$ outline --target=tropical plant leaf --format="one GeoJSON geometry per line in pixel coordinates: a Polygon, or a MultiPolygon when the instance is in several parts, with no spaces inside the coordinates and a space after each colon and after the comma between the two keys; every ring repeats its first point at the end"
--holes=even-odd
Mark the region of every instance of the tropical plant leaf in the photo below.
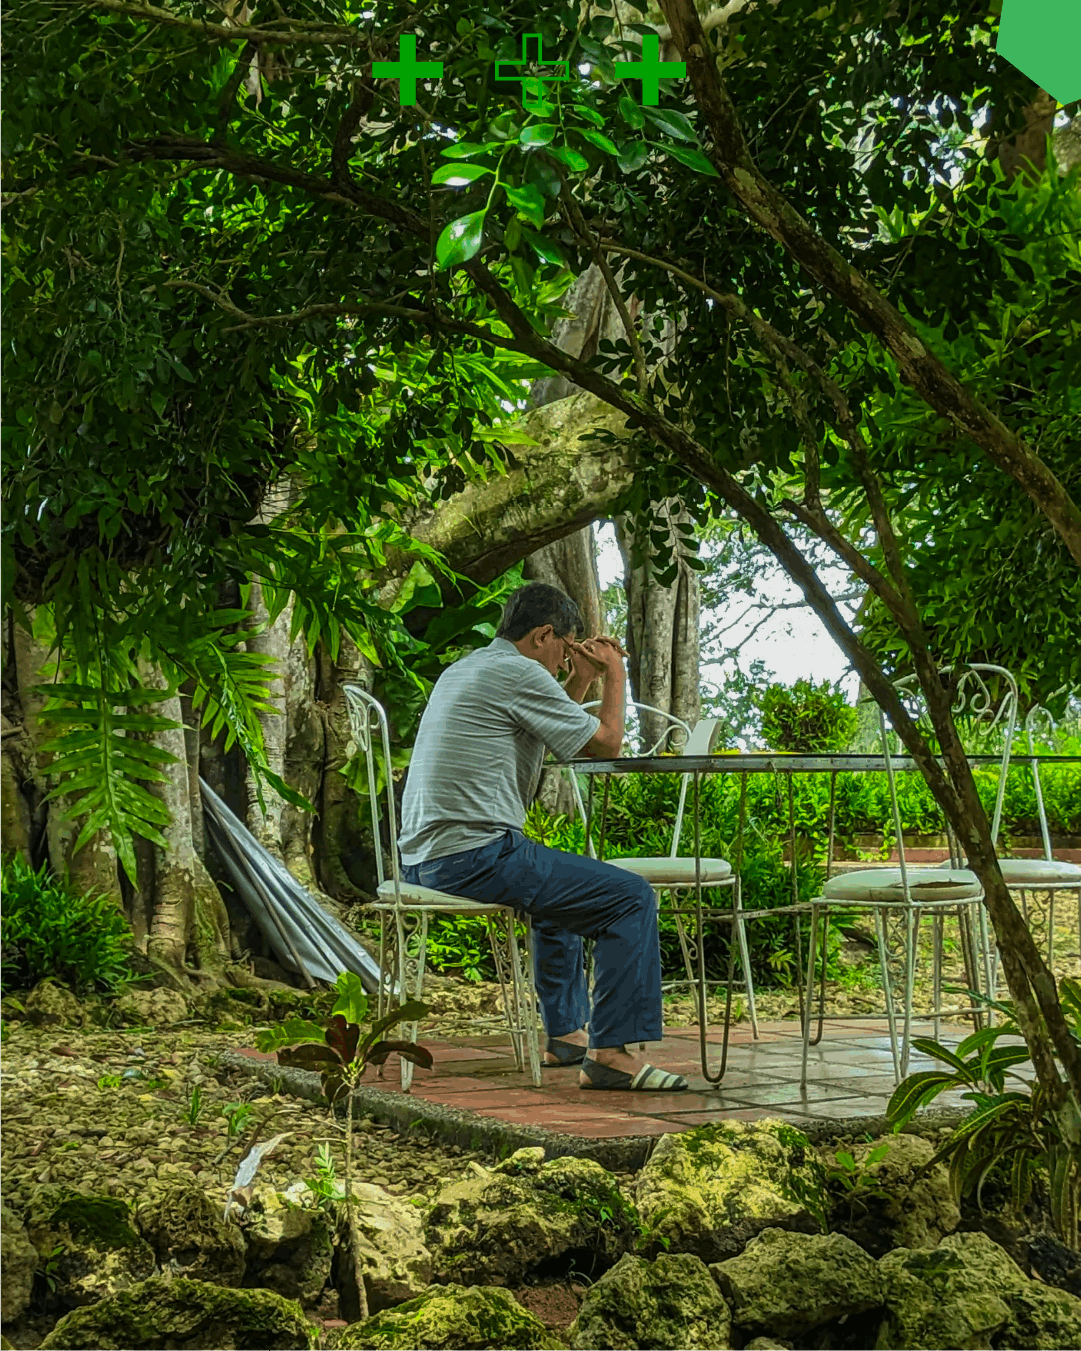
{"type": "MultiPolygon", "coordinates": [[[[644,116],[657,127],[680,140],[697,143],[698,138],[693,126],[684,114],[670,109],[662,109],[646,105],[641,110],[644,116]]],[[[666,146],[666,150],[672,149],[666,146]]]]}
{"type": "Polygon", "coordinates": [[[369,1030],[364,1040],[363,1048],[365,1052],[386,1031],[402,1022],[419,1022],[428,1011],[428,1006],[419,1001],[410,1000],[375,1022],[369,1030]]]}
{"type": "Polygon", "coordinates": [[[284,1047],[312,1042],[324,1043],[326,1030],[323,1025],[293,1016],[274,1026],[257,1030],[255,1036],[256,1046],[259,1051],[265,1054],[273,1053],[284,1047]]]}
{"type": "Polygon", "coordinates": [[[538,229],[543,228],[546,212],[544,198],[537,188],[530,184],[519,186],[504,184],[503,187],[509,201],[538,229]]]}
{"type": "Polygon", "coordinates": [[[356,1057],[357,1049],[360,1038],[361,1029],[356,1023],[347,1021],[340,1012],[332,1017],[325,1033],[325,1042],[339,1057],[343,1065],[352,1065],[356,1057]]]}
{"type": "Polygon", "coordinates": [[[660,147],[664,152],[700,173],[720,178],[719,172],[712,163],[701,151],[683,146],[667,144],[660,147]]]}
{"type": "Polygon", "coordinates": [[[887,1116],[895,1131],[912,1119],[918,1109],[928,1103],[941,1092],[957,1083],[956,1076],[940,1071],[924,1071],[908,1076],[894,1091],[887,1107],[887,1116]]]}
{"type": "Polygon", "coordinates": [[[391,1053],[396,1053],[401,1057],[425,1068],[431,1068],[434,1062],[430,1050],[411,1041],[384,1040],[376,1042],[367,1052],[365,1058],[367,1062],[376,1065],[382,1065],[391,1053]]]}
{"type": "Polygon", "coordinates": [[[280,1065],[304,1069],[311,1071],[324,1072],[328,1066],[340,1066],[341,1062],[336,1052],[324,1044],[307,1043],[299,1046],[282,1048],[277,1053],[277,1060],[280,1065]]]}
{"type": "Polygon", "coordinates": [[[556,126],[551,123],[541,123],[523,129],[519,136],[519,144],[527,149],[548,146],[554,138],[557,130],[556,126]]]}
{"type": "Polygon", "coordinates": [[[357,974],[351,971],[342,971],[335,981],[337,997],[331,1011],[332,1016],[342,1014],[348,1022],[361,1024],[367,1016],[369,1001],[361,979],[357,974]]]}

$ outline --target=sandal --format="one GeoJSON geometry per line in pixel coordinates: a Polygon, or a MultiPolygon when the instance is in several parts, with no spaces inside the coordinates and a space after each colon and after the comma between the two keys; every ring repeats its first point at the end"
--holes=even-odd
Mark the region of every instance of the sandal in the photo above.
{"type": "Polygon", "coordinates": [[[589,1089],[641,1091],[680,1091],[689,1088],[687,1079],[682,1076],[645,1064],[634,1074],[622,1071],[587,1058],[582,1061],[581,1071],[589,1082],[578,1084],[581,1089],[589,1089]]]}
{"type": "Polygon", "coordinates": [[[579,1064],[585,1059],[587,1047],[548,1037],[546,1051],[557,1057],[557,1062],[542,1061],[542,1064],[552,1067],[566,1066],[579,1064]]]}

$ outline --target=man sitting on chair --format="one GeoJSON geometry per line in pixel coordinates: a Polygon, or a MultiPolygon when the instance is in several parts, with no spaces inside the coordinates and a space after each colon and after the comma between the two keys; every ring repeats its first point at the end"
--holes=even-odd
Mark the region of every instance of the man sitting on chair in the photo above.
{"type": "Polygon", "coordinates": [[[616,866],[534,843],[523,834],[526,811],[538,788],[546,746],[561,761],[585,754],[615,759],[621,751],[624,721],[624,671],[618,641],[603,636],[580,642],[584,626],[576,603],[557,587],[534,581],[510,595],[495,640],[449,666],[438,679],[420,723],[403,794],[400,850],[402,880],[483,902],[507,905],[531,917],[537,988],[548,1038],[544,1061],[550,1065],[580,1065],[580,1088],[668,1091],[687,1089],[687,1079],[645,1063],[625,1045],[662,1039],[661,967],[655,895],[646,880],[616,866]],[[599,672],[604,678],[600,719],[579,707],[586,691],[599,672]],[[592,1009],[586,994],[582,938],[595,940],[592,1009]]]}

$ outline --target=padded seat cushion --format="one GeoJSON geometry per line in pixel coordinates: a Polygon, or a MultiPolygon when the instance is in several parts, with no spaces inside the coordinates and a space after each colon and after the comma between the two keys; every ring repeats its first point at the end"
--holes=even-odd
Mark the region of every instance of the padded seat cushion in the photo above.
{"type": "Polygon", "coordinates": [[[1081,886],[1081,866],[1063,861],[1029,858],[999,859],[1000,868],[1008,886],[1021,887],[1033,887],[1042,884],[1046,886],[1052,885],[1081,886]]]}
{"type": "MultiPolygon", "coordinates": [[[[513,908],[507,906],[480,902],[413,883],[401,882],[400,887],[402,904],[428,907],[468,914],[498,913],[513,908]]],[[[395,902],[395,889],[393,879],[388,879],[378,887],[379,902],[371,909],[383,909],[388,902],[392,907],[395,902]]]]}
{"type": "MultiPolygon", "coordinates": [[[[883,867],[855,871],[838,875],[828,880],[823,887],[823,896],[829,900],[858,901],[892,901],[904,904],[900,868],[883,867]]],[[[910,893],[914,901],[937,903],[978,899],[982,894],[981,884],[975,874],[967,870],[911,868],[907,870],[910,893]]]]}
{"type": "MultiPolygon", "coordinates": [[[[694,886],[696,881],[695,858],[648,857],[605,860],[616,866],[635,873],[654,885],[694,886]]],[[[732,867],[726,860],[714,858],[702,858],[701,863],[701,877],[703,884],[716,884],[732,879],[732,867]]]]}

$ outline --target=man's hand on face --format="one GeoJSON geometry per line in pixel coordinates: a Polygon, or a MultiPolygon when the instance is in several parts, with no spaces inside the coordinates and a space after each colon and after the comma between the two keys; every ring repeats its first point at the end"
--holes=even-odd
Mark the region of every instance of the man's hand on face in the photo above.
{"type": "Polygon", "coordinates": [[[607,676],[622,668],[623,651],[617,639],[606,636],[598,636],[581,642],[573,641],[569,644],[570,650],[569,659],[571,677],[593,680],[599,674],[607,676]]]}

